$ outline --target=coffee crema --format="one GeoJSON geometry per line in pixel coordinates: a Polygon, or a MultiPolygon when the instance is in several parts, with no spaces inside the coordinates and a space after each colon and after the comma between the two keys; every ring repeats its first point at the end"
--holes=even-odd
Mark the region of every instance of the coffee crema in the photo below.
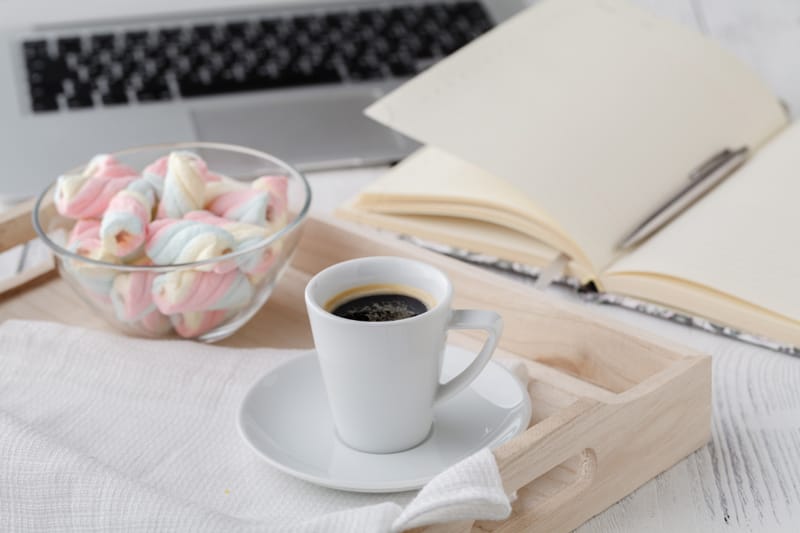
{"type": "Polygon", "coordinates": [[[352,320],[367,322],[383,322],[399,320],[416,316],[424,313],[434,305],[433,299],[425,292],[416,288],[398,284],[371,284],[354,287],[340,293],[329,300],[324,306],[325,310],[337,316],[352,320]]]}

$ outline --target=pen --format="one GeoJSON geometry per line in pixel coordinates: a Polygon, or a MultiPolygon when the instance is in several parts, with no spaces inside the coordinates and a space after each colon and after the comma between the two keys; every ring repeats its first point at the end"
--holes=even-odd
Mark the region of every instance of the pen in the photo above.
{"type": "Polygon", "coordinates": [[[643,241],[715,186],[745,162],[749,151],[746,146],[735,150],[725,149],[716,154],[693,171],[689,176],[690,182],[663,204],[624,238],[619,245],[619,249],[627,249],[643,241]]]}

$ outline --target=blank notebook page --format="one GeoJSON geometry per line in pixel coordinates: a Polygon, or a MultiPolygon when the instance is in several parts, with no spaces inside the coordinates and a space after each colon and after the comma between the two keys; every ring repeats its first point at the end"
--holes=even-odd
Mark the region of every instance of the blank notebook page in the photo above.
{"type": "Polygon", "coordinates": [[[786,118],[778,102],[765,85],[739,61],[703,36],[665,21],[620,0],[546,0],[502,24],[377,102],[366,111],[369,116],[414,138],[448,152],[514,184],[575,239],[599,272],[617,256],[615,248],[624,235],[683,185],[692,169],[722,148],[747,145],[755,149],[785,126],[786,118]]]}
{"type": "Polygon", "coordinates": [[[797,203],[800,198],[800,123],[784,131],[735,174],[627,257],[619,261],[609,270],[609,274],[638,272],[682,278],[745,300],[800,322],[800,210],[797,203]]]}

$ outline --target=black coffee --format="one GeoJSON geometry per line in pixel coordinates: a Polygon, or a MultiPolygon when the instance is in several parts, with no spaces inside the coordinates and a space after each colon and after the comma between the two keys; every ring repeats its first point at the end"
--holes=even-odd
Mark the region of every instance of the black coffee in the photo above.
{"type": "Polygon", "coordinates": [[[334,315],[353,320],[371,322],[379,322],[399,320],[416,316],[429,310],[423,301],[413,296],[400,293],[390,293],[382,294],[378,293],[355,297],[336,306],[330,311],[334,315]]]}

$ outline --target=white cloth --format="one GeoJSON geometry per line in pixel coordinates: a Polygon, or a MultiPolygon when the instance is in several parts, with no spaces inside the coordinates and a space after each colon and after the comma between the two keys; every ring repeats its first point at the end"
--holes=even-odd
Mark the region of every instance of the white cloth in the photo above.
{"type": "Polygon", "coordinates": [[[484,449],[438,476],[419,492],[384,495],[356,494],[321,488],[282,473],[260,460],[239,437],[234,418],[245,393],[267,370],[300,352],[286,350],[221,348],[182,341],[140,340],[48,323],[9,321],[0,326],[0,531],[124,530],[354,532],[392,532],[437,522],[468,519],[504,519],[511,511],[492,453],[484,449]]]}

